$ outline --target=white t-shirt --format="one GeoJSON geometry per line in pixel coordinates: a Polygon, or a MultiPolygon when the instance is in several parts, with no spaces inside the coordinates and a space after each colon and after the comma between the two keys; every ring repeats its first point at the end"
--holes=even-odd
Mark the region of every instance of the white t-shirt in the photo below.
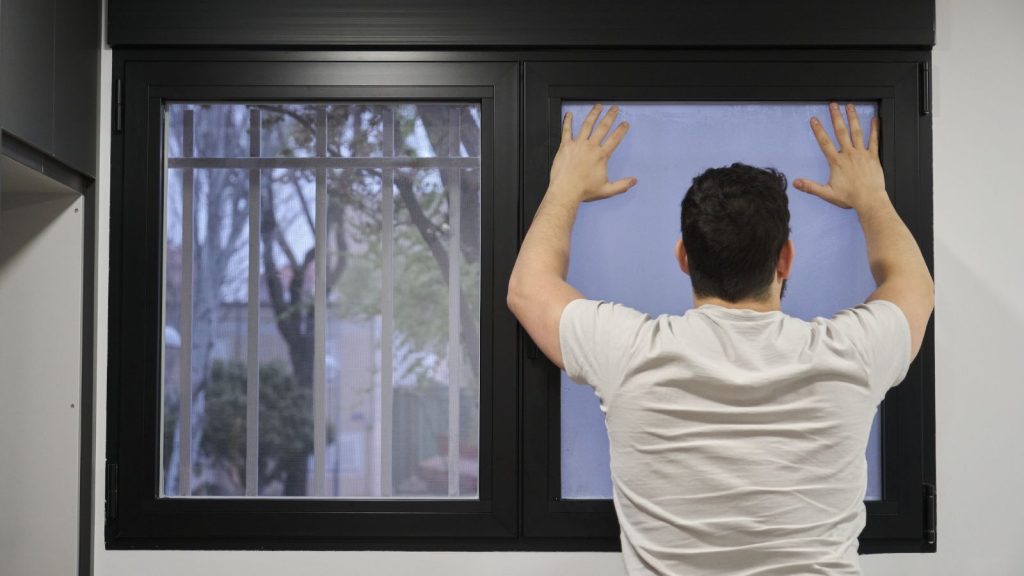
{"type": "Polygon", "coordinates": [[[911,359],[911,336],[905,315],[893,302],[877,300],[808,322],[779,312],[761,312],[705,305],[680,315],[649,316],[620,304],[581,299],[568,303],[560,319],[560,343],[566,372],[574,381],[592,385],[601,401],[609,436],[614,505],[619,519],[624,560],[630,575],[860,575],[857,539],[865,524],[866,446],[873,417],[887,390],[904,379],[911,359]]]}

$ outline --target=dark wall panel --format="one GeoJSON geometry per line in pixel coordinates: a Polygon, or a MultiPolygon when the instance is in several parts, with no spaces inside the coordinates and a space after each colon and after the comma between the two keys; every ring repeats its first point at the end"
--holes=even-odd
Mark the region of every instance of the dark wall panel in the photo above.
{"type": "Polygon", "coordinates": [[[933,46],[934,38],[935,0],[863,0],[859,2],[824,2],[820,0],[782,0],[755,2],[750,0],[635,0],[631,2],[594,2],[590,0],[432,0],[291,0],[284,2],[264,0],[108,0],[108,41],[115,46],[173,45],[462,46],[671,46],[679,47],[764,46],[933,46]]]}
{"type": "Polygon", "coordinates": [[[53,23],[55,6],[53,0],[2,0],[2,31],[0,35],[0,73],[3,77],[4,89],[1,103],[4,121],[3,129],[42,150],[49,152],[53,150],[53,60],[54,56],[53,23]]]}
{"type": "Polygon", "coordinates": [[[72,167],[89,175],[96,175],[97,153],[99,59],[101,12],[98,0],[56,0],[57,7],[54,28],[54,98],[53,109],[54,135],[54,155],[72,167]]]}
{"type": "Polygon", "coordinates": [[[52,157],[87,176],[96,175],[99,60],[101,9],[99,0],[3,0],[0,9],[0,76],[4,85],[0,98],[0,115],[3,119],[2,129],[39,152],[52,157]]]}

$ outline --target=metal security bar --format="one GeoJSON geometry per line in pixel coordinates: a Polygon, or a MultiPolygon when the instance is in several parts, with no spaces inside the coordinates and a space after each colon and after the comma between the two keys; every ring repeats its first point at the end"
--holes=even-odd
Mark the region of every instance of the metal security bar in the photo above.
{"type": "Polygon", "coordinates": [[[193,363],[193,284],[196,248],[195,170],[207,169],[238,169],[248,171],[247,295],[246,312],[246,383],[244,495],[251,498],[260,495],[259,451],[261,263],[261,210],[264,170],[277,168],[314,170],[315,174],[313,334],[313,452],[309,496],[326,497],[327,418],[326,359],[328,268],[328,203],[327,174],[329,169],[373,169],[381,172],[381,297],[379,444],[379,491],[382,498],[394,495],[395,275],[395,170],[403,168],[435,168],[444,172],[448,205],[447,256],[448,322],[447,374],[448,380],[447,452],[446,457],[447,495],[456,497],[461,494],[460,477],[460,394],[465,372],[461,335],[462,309],[462,170],[479,167],[479,158],[461,157],[462,110],[454,107],[448,111],[448,150],[436,150],[447,157],[401,157],[396,154],[396,106],[382,106],[382,156],[352,158],[329,154],[327,105],[318,105],[312,128],[315,134],[315,157],[262,157],[264,107],[256,105],[248,107],[248,157],[196,157],[196,112],[188,106],[182,112],[182,155],[165,158],[165,168],[182,170],[182,226],[181,351],[179,357],[179,451],[177,496],[193,495],[193,436],[195,379],[193,363]]]}
{"type": "MultiPolygon", "coordinates": [[[[315,279],[314,302],[314,354],[313,385],[314,439],[313,496],[323,496],[326,477],[325,463],[327,427],[326,422],[326,333],[326,307],[327,285],[326,275],[327,261],[327,206],[326,167],[318,167],[316,171],[315,208],[315,279]]],[[[319,156],[327,156],[327,112],[325,107],[321,107],[317,110],[316,121],[316,151],[319,156]]]]}
{"type": "MultiPolygon", "coordinates": [[[[456,496],[460,494],[459,477],[460,439],[460,392],[462,364],[460,328],[461,282],[461,167],[452,167],[447,169],[449,173],[449,229],[448,263],[449,273],[448,283],[449,303],[448,383],[449,387],[448,426],[448,492],[450,496],[456,496]]],[[[452,109],[449,114],[449,156],[459,157],[461,139],[460,110],[452,109]]]]}
{"type": "MultiPolygon", "coordinates": [[[[191,496],[191,426],[192,404],[192,292],[194,233],[194,171],[187,167],[183,172],[182,213],[182,271],[181,294],[181,335],[179,399],[179,496],[191,496]]],[[[190,157],[194,154],[194,116],[192,110],[185,110],[183,114],[183,156],[190,157]]]]}
{"type": "MultiPolygon", "coordinates": [[[[382,175],[382,283],[381,305],[382,319],[381,342],[381,371],[380,382],[381,386],[380,437],[381,454],[380,471],[380,492],[383,497],[392,496],[393,483],[392,470],[393,448],[393,391],[394,365],[393,360],[394,302],[394,170],[390,167],[384,167],[382,175]]],[[[395,155],[395,141],[394,110],[389,106],[383,112],[382,154],[386,159],[395,155]]]]}
{"type": "Polygon", "coordinates": [[[264,169],[273,168],[306,168],[310,169],[335,168],[446,168],[452,167],[473,168],[479,167],[479,160],[474,158],[373,157],[365,158],[330,157],[268,157],[262,158],[240,157],[226,157],[222,158],[167,158],[168,168],[191,168],[195,169],[210,168],[264,169]]]}
{"type": "MultiPolygon", "coordinates": [[[[246,443],[245,492],[246,496],[254,496],[258,495],[259,467],[259,313],[260,300],[259,271],[260,243],[259,245],[261,171],[253,168],[249,173],[248,207],[249,211],[248,258],[248,285],[247,356],[246,443]]],[[[261,111],[257,106],[249,109],[250,137],[249,144],[251,157],[259,157],[261,152],[260,128],[261,124],[261,111]]]]}

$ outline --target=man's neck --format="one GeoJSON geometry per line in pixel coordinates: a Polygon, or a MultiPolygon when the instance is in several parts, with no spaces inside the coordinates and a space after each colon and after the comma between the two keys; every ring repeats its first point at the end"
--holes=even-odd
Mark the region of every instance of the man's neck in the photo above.
{"type": "Polygon", "coordinates": [[[781,311],[781,303],[779,297],[774,295],[772,297],[764,300],[752,299],[747,299],[734,302],[731,302],[714,297],[700,297],[694,296],[694,308],[707,304],[734,309],[746,309],[760,312],[781,311]]]}

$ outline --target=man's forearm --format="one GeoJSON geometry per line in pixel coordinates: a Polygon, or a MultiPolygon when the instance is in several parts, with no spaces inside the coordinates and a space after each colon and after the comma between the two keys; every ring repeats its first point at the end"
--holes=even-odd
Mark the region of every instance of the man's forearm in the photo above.
{"type": "Polygon", "coordinates": [[[529,229],[520,250],[519,256],[513,270],[511,282],[518,287],[525,288],[524,284],[549,278],[566,279],[569,259],[571,234],[580,203],[579,195],[565,189],[549,188],[545,195],[529,229]]]}
{"type": "Polygon", "coordinates": [[[524,240],[510,278],[507,302],[511,310],[546,356],[557,366],[563,367],[558,328],[561,312],[568,303],[583,296],[565,281],[568,267],[571,232],[580,202],[579,195],[563,190],[549,188],[536,214],[524,240]]]}
{"type": "Polygon", "coordinates": [[[865,236],[869,263],[873,277],[879,286],[895,277],[902,276],[909,280],[922,282],[922,286],[930,290],[931,277],[921,252],[911,233],[899,216],[887,195],[883,192],[858,206],[856,208],[865,236]]]}

